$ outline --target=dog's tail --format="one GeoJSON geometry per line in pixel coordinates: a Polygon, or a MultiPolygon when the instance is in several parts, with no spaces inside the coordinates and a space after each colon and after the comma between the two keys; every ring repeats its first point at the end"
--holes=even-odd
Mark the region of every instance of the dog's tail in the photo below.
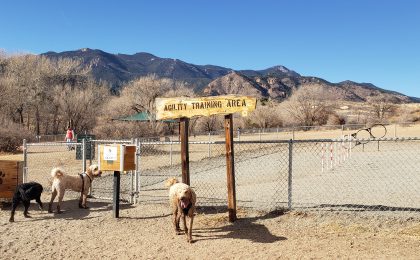
{"type": "Polygon", "coordinates": [[[54,167],[51,171],[51,176],[54,178],[58,178],[64,175],[64,174],[63,170],[57,167],[55,169],[54,167]]]}
{"type": "Polygon", "coordinates": [[[168,188],[175,184],[175,183],[179,183],[178,182],[177,178],[173,177],[171,178],[170,178],[165,182],[165,186],[168,188]]]}

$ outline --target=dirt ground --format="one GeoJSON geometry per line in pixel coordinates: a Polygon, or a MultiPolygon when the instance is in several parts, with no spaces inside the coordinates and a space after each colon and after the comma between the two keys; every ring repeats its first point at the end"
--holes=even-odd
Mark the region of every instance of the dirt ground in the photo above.
{"type": "MultiPolygon", "coordinates": [[[[23,219],[22,208],[18,209],[14,223],[8,223],[10,208],[0,209],[0,259],[135,259],[283,259],[335,259],[339,258],[354,259],[420,259],[420,215],[418,211],[408,213],[376,212],[343,211],[339,212],[314,212],[266,213],[239,209],[239,219],[233,224],[228,222],[226,210],[212,207],[200,207],[195,219],[193,234],[194,243],[188,244],[184,235],[176,235],[171,224],[171,213],[168,205],[162,202],[165,198],[164,192],[154,188],[149,191],[163,200],[155,200],[144,198],[141,205],[121,205],[120,219],[113,219],[111,201],[92,199],[88,210],[79,209],[77,201],[70,194],[66,194],[63,214],[57,215],[38,210],[35,204],[31,205],[30,212],[33,218],[23,219]]],[[[80,168],[80,162],[74,160],[73,153],[70,159],[60,153],[34,153],[30,157],[30,176],[36,176],[34,170],[47,175],[52,167],[65,162],[65,169],[75,173],[80,168]],[[73,163],[77,170],[72,170],[73,163]]],[[[415,128],[398,128],[395,133],[406,136],[417,135],[419,126],[415,128]]],[[[256,171],[265,166],[259,158],[259,163],[249,163],[242,168],[256,171]],[[259,169],[251,168],[257,164],[259,169]]],[[[1,155],[0,159],[22,159],[22,154],[16,155],[1,155]]],[[[259,194],[252,199],[259,204],[267,200],[259,194]]],[[[196,160],[207,154],[207,146],[204,145],[196,160]]],[[[155,164],[155,159],[143,159],[143,164],[155,164]]],[[[47,202],[49,198],[48,192],[44,192],[43,201],[47,202]]],[[[307,186],[302,193],[313,196],[307,186]]],[[[238,165],[239,185],[243,175],[238,165]]],[[[413,187],[419,182],[412,182],[403,187],[413,187]]],[[[416,202],[417,195],[410,194],[409,198],[416,202]]],[[[341,134],[336,131],[328,136],[337,137],[341,134]]],[[[362,160],[359,165],[367,165],[371,161],[362,160]]],[[[337,186],[340,193],[333,198],[344,192],[341,186],[337,186]]],[[[299,179],[294,181],[297,192],[299,179]]],[[[352,166],[354,175],[359,172],[352,166]]],[[[352,158],[355,162],[358,157],[354,154],[352,158]]],[[[323,175],[332,173],[339,175],[334,170],[323,175]]],[[[273,134],[262,137],[273,138],[273,134]]],[[[242,196],[238,187],[238,198],[242,196]]],[[[300,133],[296,133],[297,138],[301,138],[300,133]]],[[[242,181],[243,187],[248,183],[242,181]]],[[[300,197],[294,196],[296,202],[300,197]]],[[[210,188],[207,184],[202,188],[210,188]]],[[[204,172],[199,177],[204,178],[204,172]]],[[[311,178],[310,183],[316,183],[311,178]]]]}
{"type": "MultiPolygon", "coordinates": [[[[362,259],[419,259],[420,245],[420,216],[401,218],[360,212],[342,213],[316,213],[306,212],[276,213],[246,212],[240,209],[238,213],[239,219],[232,224],[227,221],[227,212],[213,208],[200,208],[195,218],[193,233],[194,243],[188,244],[184,235],[176,235],[171,225],[170,212],[168,205],[157,204],[121,205],[120,219],[113,218],[111,202],[92,199],[88,210],[78,209],[76,200],[66,200],[63,208],[65,212],[59,215],[39,211],[34,203],[30,207],[31,219],[24,219],[20,207],[13,224],[8,222],[10,212],[8,208],[3,208],[0,212],[0,249],[1,259],[136,259],[240,259],[335,259],[339,258],[362,259]]],[[[49,196],[45,194],[42,201],[47,201],[49,196]]]]}

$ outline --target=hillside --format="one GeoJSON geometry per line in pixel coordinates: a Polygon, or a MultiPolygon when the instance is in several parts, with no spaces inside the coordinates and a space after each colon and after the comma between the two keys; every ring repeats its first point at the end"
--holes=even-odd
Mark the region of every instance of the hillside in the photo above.
{"type": "Polygon", "coordinates": [[[320,85],[336,96],[338,100],[361,102],[366,101],[367,97],[382,94],[390,97],[398,103],[420,102],[420,98],[410,97],[397,92],[379,88],[369,83],[358,83],[349,80],[337,83],[332,83],[320,78],[303,76],[296,72],[280,65],[261,70],[241,70],[235,71],[229,68],[212,65],[195,65],[178,59],[166,58],[161,58],[149,53],[141,52],[132,55],[124,54],[113,54],[98,50],[85,48],[80,50],[61,52],[48,52],[41,55],[53,58],[66,58],[81,59],[85,65],[91,65],[94,78],[98,80],[104,80],[110,83],[113,89],[117,90],[125,83],[136,78],[150,74],[155,74],[161,77],[165,77],[188,82],[195,92],[206,95],[235,94],[246,94],[268,99],[281,100],[288,97],[294,89],[307,85],[320,85]]]}
{"type": "Polygon", "coordinates": [[[325,89],[338,100],[357,102],[365,102],[369,96],[383,95],[389,97],[396,103],[404,103],[419,102],[419,98],[412,98],[397,92],[381,89],[371,84],[359,83],[348,81],[337,83],[331,83],[322,79],[314,77],[307,77],[287,75],[266,75],[250,74],[254,76],[249,76],[236,72],[232,72],[222,77],[218,78],[210,83],[203,90],[204,94],[209,95],[240,94],[245,94],[267,99],[272,99],[281,101],[291,95],[293,90],[303,86],[320,86],[325,89]]]}

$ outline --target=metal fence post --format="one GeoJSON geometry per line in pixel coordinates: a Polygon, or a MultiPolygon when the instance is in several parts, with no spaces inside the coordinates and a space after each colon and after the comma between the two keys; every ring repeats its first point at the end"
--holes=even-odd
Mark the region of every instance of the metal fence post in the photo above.
{"type": "Polygon", "coordinates": [[[211,155],[211,133],[209,130],[208,137],[208,156],[210,159],[211,155]]]}
{"type": "Polygon", "coordinates": [[[291,210],[292,208],[292,172],[293,150],[293,139],[289,140],[289,157],[288,155],[289,160],[288,171],[288,209],[291,210]]]}
{"type": "Polygon", "coordinates": [[[240,141],[240,137],[241,133],[240,132],[240,128],[237,129],[238,139],[238,144],[236,145],[235,146],[236,151],[238,151],[239,153],[240,149],[240,142],[239,144],[240,141]]]}
{"type": "Polygon", "coordinates": [[[135,199],[135,203],[138,203],[139,193],[140,169],[140,160],[141,150],[140,141],[137,137],[135,140],[136,144],[136,149],[135,166],[136,170],[135,171],[135,191],[136,195],[135,199]]]}
{"type": "MultiPolygon", "coordinates": [[[[133,204],[134,202],[134,173],[131,169],[130,171],[130,203],[133,204]]],[[[135,144],[135,140],[133,137],[131,140],[131,144],[135,144]]]]}
{"type": "Polygon", "coordinates": [[[171,137],[170,142],[170,166],[174,165],[173,164],[173,142],[171,137]]]}
{"type": "Polygon", "coordinates": [[[27,140],[25,139],[23,139],[23,170],[23,183],[25,183],[28,181],[27,160],[27,140]]]}
{"type": "Polygon", "coordinates": [[[86,171],[86,140],[84,137],[82,140],[82,148],[81,146],[82,154],[82,172],[85,173],[86,171]]]}

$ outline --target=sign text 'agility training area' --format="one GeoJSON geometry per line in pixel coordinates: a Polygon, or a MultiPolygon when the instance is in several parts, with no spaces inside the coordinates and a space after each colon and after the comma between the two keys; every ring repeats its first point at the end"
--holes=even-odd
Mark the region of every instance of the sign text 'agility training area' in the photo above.
{"type": "Polygon", "coordinates": [[[210,97],[190,98],[186,97],[164,98],[156,98],[156,111],[157,109],[156,120],[181,118],[183,117],[190,118],[196,116],[207,116],[219,114],[230,114],[240,112],[245,116],[256,108],[256,98],[245,96],[216,96],[214,97],[210,97]]]}

